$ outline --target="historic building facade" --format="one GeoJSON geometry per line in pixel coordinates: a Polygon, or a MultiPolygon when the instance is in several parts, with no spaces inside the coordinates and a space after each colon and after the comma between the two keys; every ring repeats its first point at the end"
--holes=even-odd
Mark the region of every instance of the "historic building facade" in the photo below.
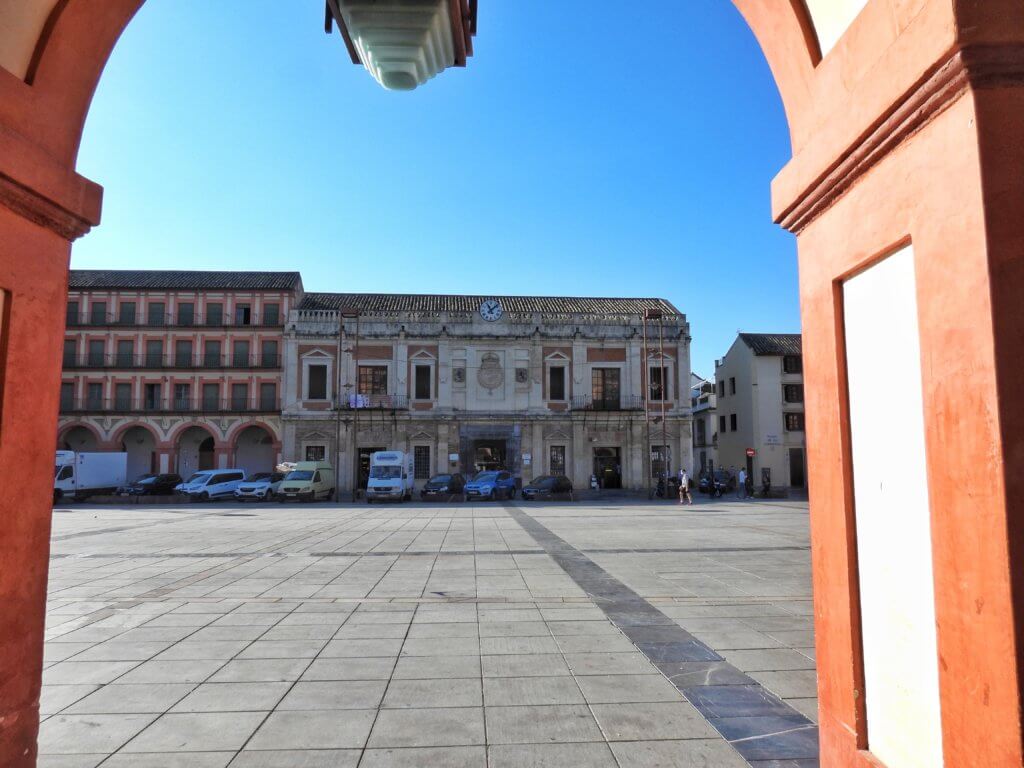
{"type": "Polygon", "coordinates": [[[474,473],[484,468],[507,468],[524,482],[542,474],[567,474],[578,489],[589,486],[593,475],[602,488],[646,488],[648,475],[692,466],[689,329],[685,316],[665,300],[309,293],[290,315],[286,330],[282,415],[284,455],[296,459],[327,459],[337,466],[340,489],[365,484],[369,455],[378,449],[413,452],[418,482],[437,472],[474,473]],[[647,319],[647,360],[644,356],[644,315],[647,319]]]}
{"type": "Polygon", "coordinates": [[[130,478],[146,472],[176,472],[184,476],[198,469],[235,466],[252,471],[269,470],[281,457],[281,395],[284,324],[302,294],[301,276],[294,272],[70,271],[57,447],[81,451],[102,450],[127,451],[130,478]]]}

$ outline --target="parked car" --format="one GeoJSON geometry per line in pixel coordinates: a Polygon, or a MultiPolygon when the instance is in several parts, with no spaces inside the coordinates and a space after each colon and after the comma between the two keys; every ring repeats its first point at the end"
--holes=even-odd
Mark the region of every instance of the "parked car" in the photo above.
{"type": "Polygon", "coordinates": [[[467,501],[472,499],[487,500],[497,500],[501,498],[511,499],[515,497],[516,491],[515,479],[509,471],[484,471],[477,474],[465,487],[464,492],[467,501]]]}
{"type": "Polygon", "coordinates": [[[175,487],[176,492],[186,495],[195,500],[204,501],[220,498],[231,497],[240,483],[244,481],[245,474],[242,470],[232,469],[224,469],[220,470],[204,470],[196,472],[184,482],[175,487]]]}
{"type": "Polygon", "coordinates": [[[268,501],[276,497],[285,475],[279,472],[264,472],[262,473],[254,473],[236,488],[233,495],[239,501],[251,500],[262,501],[268,501]]]}
{"type": "Polygon", "coordinates": [[[523,488],[521,493],[523,500],[535,500],[565,497],[572,493],[572,484],[568,477],[547,475],[536,478],[523,488]]]}
{"type": "Polygon", "coordinates": [[[464,476],[458,473],[452,474],[441,474],[431,477],[421,489],[420,494],[422,499],[426,500],[440,496],[446,496],[463,493],[466,482],[464,476]]]}
{"type": "Polygon", "coordinates": [[[285,500],[312,501],[330,499],[335,489],[333,468],[329,463],[314,461],[296,462],[295,469],[287,474],[279,487],[277,498],[282,504],[285,500]]]}
{"type": "Polygon", "coordinates": [[[173,493],[176,486],[182,482],[182,478],[176,474],[143,474],[134,481],[117,489],[117,495],[131,496],[152,495],[169,495],[173,493]]]}
{"type": "Polygon", "coordinates": [[[712,480],[706,472],[701,475],[698,484],[698,489],[700,493],[709,494],[713,496],[720,496],[736,489],[736,479],[732,474],[725,470],[715,470],[713,484],[712,480]]]}

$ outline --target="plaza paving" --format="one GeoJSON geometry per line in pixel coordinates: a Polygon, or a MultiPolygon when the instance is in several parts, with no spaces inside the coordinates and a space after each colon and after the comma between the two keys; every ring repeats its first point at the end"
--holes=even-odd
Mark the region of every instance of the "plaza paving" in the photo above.
{"type": "Polygon", "coordinates": [[[815,682],[806,504],[699,500],[693,507],[613,500],[556,504],[258,505],[101,508],[85,505],[55,509],[39,764],[47,768],[225,768],[465,767],[640,768],[688,766],[794,768],[816,765],[815,682]]]}

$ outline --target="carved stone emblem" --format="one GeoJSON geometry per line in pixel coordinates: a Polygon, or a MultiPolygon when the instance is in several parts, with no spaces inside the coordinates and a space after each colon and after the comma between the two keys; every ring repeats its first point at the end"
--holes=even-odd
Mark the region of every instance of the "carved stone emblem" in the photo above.
{"type": "Polygon", "coordinates": [[[456,384],[464,384],[466,380],[466,369],[463,367],[457,367],[453,369],[453,379],[456,384]]]}
{"type": "Polygon", "coordinates": [[[482,355],[480,366],[477,373],[477,377],[479,385],[491,391],[503,385],[504,381],[504,371],[501,365],[500,358],[496,353],[489,352],[482,355]]]}
{"type": "Polygon", "coordinates": [[[515,376],[516,376],[516,384],[526,384],[528,381],[528,368],[517,368],[515,376]]]}

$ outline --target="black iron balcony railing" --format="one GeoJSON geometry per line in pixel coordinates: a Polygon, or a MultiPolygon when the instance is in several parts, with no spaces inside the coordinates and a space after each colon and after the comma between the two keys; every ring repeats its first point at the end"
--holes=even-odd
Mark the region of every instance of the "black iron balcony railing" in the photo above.
{"type": "Polygon", "coordinates": [[[82,369],[133,369],[144,370],[167,369],[260,369],[275,370],[281,368],[281,358],[279,354],[253,355],[182,355],[173,354],[131,354],[64,356],[63,367],[66,371],[82,369]]]}
{"type": "Polygon", "coordinates": [[[223,414],[240,413],[267,414],[280,412],[280,400],[276,398],[258,397],[254,400],[247,398],[206,399],[201,397],[184,399],[170,397],[154,399],[146,398],[87,398],[62,398],[60,402],[60,413],[65,415],[72,414],[158,414],[181,413],[210,413],[223,414]]]}
{"type": "Polygon", "coordinates": [[[643,401],[640,396],[626,395],[621,395],[617,397],[602,397],[596,398],[590,395],[579,395],[572,398],[571,408],[575,411],[598,411],[603,412],[626,411],[643,411],[643,401]]]}
{"type": "Polygon", "coordinates": [[[403,395],[350,395],[343,398],[339,405],[341,410],[407,410],[409,406],[408,397],[403,395]]]}
{"type": "Polygon", "coordinates": [[[148,316],[124,315],[101,313],[69,313],[66,317],[67,328],[83,327],[186,328],[196,327],[233,328],[255,328],[284,327],[284,318],[281,312],[276,313],[264,313],[263,315],[233,316],[215,314],[203,316],[182,314],[177,315],[163,314],[148,316]]]}

